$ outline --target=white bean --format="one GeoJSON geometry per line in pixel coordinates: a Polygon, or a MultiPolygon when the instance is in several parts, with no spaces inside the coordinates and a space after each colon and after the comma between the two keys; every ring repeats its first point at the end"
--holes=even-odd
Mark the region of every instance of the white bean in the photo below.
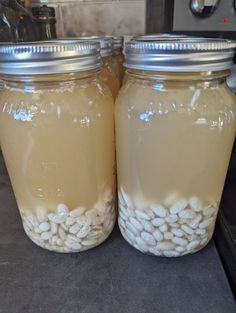
{"type": "Polygon", "coordinates": [[[37,207],[36,210],[36,215],[39,222],[42,223],[47,221],[47,216],[46,209],[43,207],[37,207]]]}
{"type": "Polygon", "coordinates": [[[186,233],[190,235],[192,235],[194,232],[194,230],[186,225],[181,225],[181,229],[186,233]]]}
{"type": "Polygon", "coordinates": [[[27,218],[23,217],[23,222],[24,222],[26,227],[30,229],[28,230],[32,230],[33,229],[33,225],[29,222],[27,218]]]}
{"type": "Polygon", "coordinates": [[[197,214],[197,216],[193,219],[189,221],[187,221],[188,225],[192,228],[195,229],[197,228],[199,224],[202,219],[202,218],[201,214],[197,214]]]}
{"type": "Polygon", "coordinates": [[[119,211],[119,215],[121,219],[122,218],[125,222],[126,220],[127,222],[128,218],[124,213],[123,215],[123,211],[119,211]]]}
{"type": "Polygon", "coordinates": [[[144,212],[140,210],[135,210],[136,216],[140,218],[141,219],[150,220],[151,219],[149,215],[148,215],[144,212]]]}
{"type": "Polygon", "coordinates": [[[47,232],[50,228],[50,224],[46,222],[44,222],[42,223],[37,227],[43,232],[47,232]]]}
{"type": "Polygon", "coordinates": [[[129,207],[127,207],[127,212],[129,217],[135,217],[135,213],[133,209],[129,207]]]}
{"type": "Polygon", "coordinates": [[[67,238],[76,242],[81,242],[81,239],[75,236],[76,235],[69,234],[67,237],[67,238]]]}
{"type": "Polygon", "coordinates": [[[155,241],[159,241],[158,242],[163,240],[163,234],[157,229],[153,232],[153,237],[157,240],[155,241]]]}
{"type": "Polygon", "coordinates": [[[35,227],[37,227],[39,224],[38,220],[32,215],[28,215],[28,217],[27,218],[30,223],[35,227]]]}
{"type": "Polygon", "coordinates": [[[168,207],[169,207],[175,203],[179,197],[179,195],[177,193],[173,192],[174,193],[170,193],[166,198],[164,202],[164,204],[168,207]]]}
{"type": "Polygon", "coordinates": [[[51,243],[52,245],[56,245],[57,237],[58,236],[53,236],[51,239],[51,243]]]}
{"type": "Polygon", "coordinates": [[[176,251],[183,253],[182,252],[186,251],[186,248],[182,246],[176,246],[175,250],[176,248],[176,251]]]}
{"type": "Polygon", "coordinates": [[[196,217],[196,213],[193,211],[189,209],[185,209],[185,210],[180,211],[178,214],[180,218],[187,219],[192,219],[196,217]]]}
{"type": "Polygon", "coordinates": [[[58,225],[52,222],[50,222],[50,225],[52,234],[56,234],[57,233],[58,225]]]}
{"type": "Polygon", "coordinates": [[[147,232],[141,232],[141,237],[147,244],[151,245],[155,245],[156,243],[156,242],[153,236],[147,232]]]}
{"type": "Polygon", "coordinates": [[[126,228],[125,223],[123,219],[119,217],[118,222],[119,226],[125,229],[126,228]]]}
{"type": "Polygon", "coordinates": [[[172,214],[176,214],[180,212],[185,209],[188,203],[186,199],[183,198],[179,200],[173,204],[170,208],[170,213],[172,214]]]}
{"type": "Polygon", "coordinates": [[[164,233],[164,239],[167,240],[171,240],[173,237],[174,236],[173,233],[169,232],[165,232],[167,233],[164,233]]]}
{"type": "Polygon", "coordinates": [[[40,234],[43,232],[40,228],[39,230],[39,227],[35,227],[34,230],[35,233],[40,234]]]}
{"type": "Polygon", "coordinates": [[[125,233],[128,238],[131,242],[132,244],[135,240],[135,236],[134,235],[130,230],[126,229],[125,228],[125,233]]]}
{"type": "Polygon", "coordinates": [[[63,241],[59,238],[57,238],[56,243],[58,246],[62,246],[63,245],[63,241]]]}
{"type": "Polygon", "coordinates": [[[129,218],[129,216],[127,212],[127,210],[124,206],[120,205],[119,206],[119,213],[121,213],[125,216],[127,217],[125,218],[129,218]]]}
{"type": "Polygon", "coordinates": [[[170,241],[160,241],[162,242],[158,242],[156,246],[157,249],[160,250],[165,250],[165,251],[169,250],[173,250],[175,247],[174,243],[173,243],[170,241]]]}
{"type": "Polygon", "coordinates": [[[62,224],[66,219],[66,215],[65,214],[63,215],[56,215],[50,220],[53,222],[57,224],[62,224]]]}
{"type": "Polygon", "coordinates": [[[61,215],[67,215],[69,212],[68,208],[65,204],[61,203],[59,205],[58,203],[57,210],[58,214],[61,215]]]}
{"type": "Polygon", "coordinates": [[[168,228],[167,224],[164,224],[160,226],[159,229],[161,232],[167,232],[168,228]]]}
{"type": "Polygon", "coordinates": [[[73,240],[68,239],[65,241],[65,245],[70,249],[75,250],[80,250],[82,247],[80,243],[78,242],[73,241],[73,240]]]}
{"type": "Polygon", "coordinates": [[[172,242],[178,245],[182,246],[186,246],[188,243],[189,242],[185,239],[178,237],[173,237],[172,240],[172,242]]]}
{"type": "Polygon", "coordinates": [[[41,234],[41,238],[45,241],[49,240],[52,236],[51,232],[44,232],[42,233],[41,234]]]}
{"type": "Polygon", "coordinates": [[[130,198],[125,192],[123,188],[124,187],[120,187],[120,190],[126,206],[129,207],[131,207],[132,209],[133,205],[132,202],[130,198]]]}
{"type": "Polygon", "coordinates": [[[75,219],[70,216],[66,218],[65,224],[68,226],[70,226],[74,224],[75,223],[75,219]]]}
{"type": "Polygon", "coordinates": [[[76,219],[77,224],[78,224],[82,226],[87,226],[91,225],[91,222],[90,218],[89,218],[85,216],[80,216],[80,217],[76,219]]]}
{"type": "Polygon", "coordinates": [[[206,217],[210,217],[215,213],[218,211],[213,207],[211,206],[206,206],[208,207],[205,207],[203,211],[203,215],[206,217]]]}
{"type": "Polygon", "coordinates": [[[88,240],[84,240],[81,242],[83,246],[87,246],[85,247],[90,246],[91,247],[97,245],[97,239],[86,239],[88,240]]]}
{"type": "Polygon", "coordinates": [[[71,211],[70,210],[70,215],[72,218],[76,218],[80,216],[84,213],[86,209],[83,207],[79,207],[75,209],[71,211]]]}
{"type": "Polygon", "coordinates": [[[173,228],[171,231],[175,236],[179,237],[183,237],[185,235],[183,231],[180,229],[173,228]]]}
{"type": "Polygon", "coordinates": [[[162,218],[156,218],[151,221],[154,226],[158,227],[164,224],[165,222],[166,221],[162,218]]]}
{"type": "Polygon", "coordinates": [[[76,235],[78,238],[84,238],[89,234],[91,227],[89,226],[84,226],[80,229],[79,230],[76,235]]]}
{"type": "Polygon", "coordinates": [[[205,235],[206,234],[206,230],[204,229],[199,229],[199,228],[195,230],[195,233],[198,235],[205,235]]]}
{"type": "Polygon", "coordinates": [[[61,239],[65,239],[66,238],[66,234],[64,230],[60,227],[58,232],[61,239]]]}
{"type": "Polygon", "coordinates": [[[131,223],[132,222],[126,221],[126,223],[125,223],[127,228],[136,236],[137,236],[139,232],[138,231],[131,223]]]}
{"type": "Polygon", "coordinates": [[[125,206],[126,204],[123,198],[122,194],[120,190],[118,190],[118,197],[119,207],[120,205],[125,206]]]}
{"type": "Polygon", "coordinates": [[[136,218],[130,217],[130,222],[138,231],[142,231],[143,230],[143,226],[136,218]]]}
{"type": "Polygon", "coordinates": [[[150,233],[152,233],[156,230],[155,229],[152,223],[148,221],[144,220],[143,222],[143,226],[144,230],[150,233]]]}
{"type": "Polygon", "coordinates": [[[191,241],[187,246],[187,250],[191,251],[189,250],[195,250],[199,245],[200,247],[200,241],[198,240],[193,240],[195,241],[191,241]]]}
{"type": "Polygon", "coordinates": [[[141,239],[143,238],[137,237],[136,237],[136,242],[139,247],[143,252],[147,252],[148,251],[148,247],[145,242],[145,241],[141,239]]]}
{"type": "Polygon", "coordinates": [[[198,212],[202,211],[202,205],[200,200],[195,196],[194,196],[190,198],[189,201],[190,207],[196,212],[198,212]]]}
{"type": "Polygon", "coordinates": [[[165,216],[166,218],[167,212],[167,211],[164,207],[160,205],[155,205],[157,206],[151,206],[151,208],[154,212],[156,216],[164,218],[165,216]]]}
{"type": "Polygon", "coordinates": [[[167,223],[175,223],[178,219],[178,215],[176,214],[171,215],[173,214],[171,214],[167,216],[165,220],[166,220],[167,223]]]}
{"type": "Polygon", "coordinates": [[[200,223],[199,226],[200,229],[204,229],[208,227],[213,223],[214,219],[212,218],[208,218],[210,219],[207,219],[200,223]]]}

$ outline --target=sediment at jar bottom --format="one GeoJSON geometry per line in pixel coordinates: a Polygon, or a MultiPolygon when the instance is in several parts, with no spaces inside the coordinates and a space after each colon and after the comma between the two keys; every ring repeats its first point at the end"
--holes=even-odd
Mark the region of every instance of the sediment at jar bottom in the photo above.
{"type": "Polygon", "coordinates": [[[60,203],[56,206],[54,212],[50,211],[43,207],[37,207],[34,214],[20,210],[24,229],[29,238],[36,244],[41,247],[52,251],[68,253],[71,252],[79,252],[90,249],[99,245],[107,238],[113,229],[115,223],[116,215],[114,196],[114,192],[106,192],[103,198],[98,201],[92,208],[88,209],[82,206],[69,210],[66,204],[60,203]]]}
{"type": "Polygon", "coordinates": [[[176,199],[170,206],[163,206],[159,204],[152,204],[148,208],[142,209],[137,207],[133,204],[132,197],[125,192],[121,186],[118,192],[119,204],[118,203],[119,211],[118,224],[124,238],[133,246],[142,252],[152,255],[170,257],[176,257],[194,253],[206,246],[213,234],[219,203],[217,202],[203,206],[201,200],[194,195],[188,199],[182,198],[176,199]]]}

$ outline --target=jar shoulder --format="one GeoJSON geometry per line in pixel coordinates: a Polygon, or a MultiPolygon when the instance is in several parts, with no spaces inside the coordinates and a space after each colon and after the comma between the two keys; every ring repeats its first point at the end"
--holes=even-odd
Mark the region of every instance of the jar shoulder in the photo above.
{"type": "Polygon", "coordinates": [[[86,81],[78,83],[66,84],[46,85],[40,86],[32,84],[29,86],[7,86],[0,91],[0,99],[1,111],[8,109],[21,109],[26,108],[29,110],[36,110],[43,109],[45,113],[49,113],[59,109],[65,111],[72,113],[76,111],[100,110],[109,103],[112,105],[113,100],[109,91],[99,79],[86,82],[86,81]]]}
{"type": "Polygon", "coordinates": [[[226,83],[217,85],[207,86],[199,86],[196,84],[177,85],[173,84],[170,85],[161,83],[151,84],[138,81],[139,82],[130,82],[127,79],[125,83],[122,87],[116,102],[116,106],[117,110],[128,110],[129,112],[136,111],[141,111],[150,109],[154,110],[157,114],[159,113],[172,111],[181,113],[194,111],[201,113],[215,113],[223,111],[232,111],[236,117],[236,97],[227,86],[226,83]]]}

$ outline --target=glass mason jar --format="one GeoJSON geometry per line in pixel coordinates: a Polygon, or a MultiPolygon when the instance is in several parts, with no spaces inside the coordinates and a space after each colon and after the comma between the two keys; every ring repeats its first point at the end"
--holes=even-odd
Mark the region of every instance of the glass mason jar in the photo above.
{"type": "Polygon", "coordinates": [[[113,100],[110,92],[100,79],[101,60],[98,43],[77,43],[50,42],[42,43],[0,46],[0,78],[6,82],[4,88],[0,93],[0,139],[3,153],[23,223],[24,230],[31,240],[38,245],[49,250],[60,252],[78,252],[89,249],[98,245],[104,241],[112,231],[116,219],[114,197],[115,187],[114,164],[114,141],[113,100]]]}
{"type": "Polygon", "coordinates": [[[142,252],[158,256],[175,257],[196,252],[205,246],[212,236],[235,134],[236,99],[227,86],[226,79],[229,74],[235,45],[229,41],[185,40],[172,44],[166,39],[160,43],[130,42],[125,47],[126,84],[121,88],[116,104],[116,137],[119,210],[119,226],[123,236],[130,244],[142,252]]]}
{"type": "Polygon", "coordinates": [[[114,36],[113,39],[113,62],[116,68],[116,71],[119,77],[120,83],[120,85],[122,85],[124,74],[124,69],[123,65],[124,61],[124,57],[122,52],[124,39],[122,36],[114,36]]]}
{"type": "Polygon", "coordinates": [[[112,93],[114,99],[116,99],[116,97],[118,93],[120,88],[120,84],[119,75],[117,72],[117,68],[114,62],[113,63],[112,50],[112,37],[92,36],[82,36],[84,37],[79,37],[75,39],[82,40],[97,41],[101,44],[100,45],[101,50],[100,51],[103,63],[102,69],[100,75],[103,82],[108,86],[112,93]]]}

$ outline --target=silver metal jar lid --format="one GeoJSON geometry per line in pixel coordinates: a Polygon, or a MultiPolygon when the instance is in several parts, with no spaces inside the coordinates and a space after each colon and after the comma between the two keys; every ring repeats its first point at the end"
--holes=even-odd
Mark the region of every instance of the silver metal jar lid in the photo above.
{"type": "Polygon", "coordinates": [[[229,69],[232,67],[234,53],[234,48],[236,47],[236,43],[232,41],[224,39],[212,39],[188,37],[183,39],[173,40],[166,39],[148,42],[144,42],[131,41],[125,45],[125,62],[124,66],[129,69],[133,69],[153,71],[182,72],[218,71],[229,69]]]}
{"type": "Polygon", "coordinates": [[[31,75],[54,74],[78,72],[96,69],[102,66],[99,43],[95,42],[80,42],[78,41],[68,42],[60,40],[58,41],[33,42],[29,43],[10,44],[0,44],[0,74],[11,75],[31,75]]]}
{"type": "Polygon", "coordinates": [[[124,38],[123,36],[113,36],[112,38],[113,50],[119,49],[123,48],[124,38]]]}
{"type": "Polygon", "coordinates": [[[112,54],[112,37],[98,36],[81,36],[83,37],[69,38],[65,38],[65,40],[73,40],[90,41],[95,41],[100,43],[100,52],[102,57],[111,56],[112,54]]]}

